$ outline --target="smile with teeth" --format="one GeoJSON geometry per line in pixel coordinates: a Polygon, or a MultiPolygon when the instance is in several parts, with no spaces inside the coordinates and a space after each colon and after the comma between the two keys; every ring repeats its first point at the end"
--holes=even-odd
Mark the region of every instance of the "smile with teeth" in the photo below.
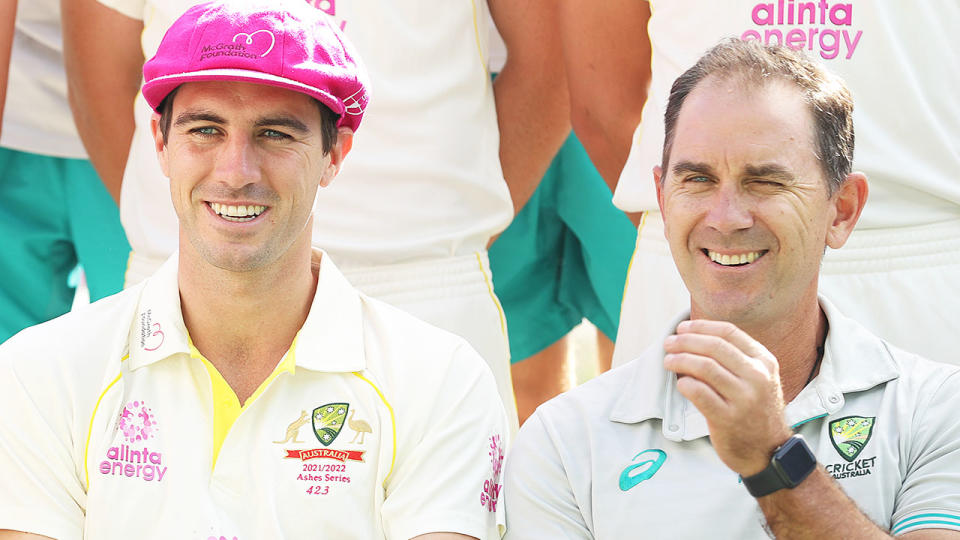
{"type": "Polygon", "coordinates": [[[752,263],[765,254],[767,250],[759,251],[755,251],[731,255],[727,254],[722,254],[709,250],[704,249],[704,253],[714,262],[724,266],[740,266],[752,263]]]}
{"type": "Polygon", "coordinates": [[[229,205],[212,202],[207,203],[213,211],[220,216],[229,221],[240,222],[244,222],[253,220],[266,210],[267,206],[257,205],[229,205]]]}

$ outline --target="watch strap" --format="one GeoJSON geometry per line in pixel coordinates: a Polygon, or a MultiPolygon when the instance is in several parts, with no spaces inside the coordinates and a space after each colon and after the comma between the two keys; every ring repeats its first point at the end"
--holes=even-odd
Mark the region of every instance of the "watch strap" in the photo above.
{"type": "Polygon", "coordinates": [[[750,494],[755,498],[765,496],[784,488],[789,487],[771,461],[766,468],[758,473],[742,479],[744,485],[750,494]]]}

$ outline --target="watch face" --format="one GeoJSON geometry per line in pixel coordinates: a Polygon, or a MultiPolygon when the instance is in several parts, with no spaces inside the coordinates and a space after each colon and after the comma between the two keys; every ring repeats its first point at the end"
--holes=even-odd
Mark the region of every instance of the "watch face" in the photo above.
{"type": "Polygon", "coordinates": [[[777,461],[781,469],[794,486],[804,479],[812,470],[816,463],[816,458],[802,440],[798,438],[792,438],[777,453],[777,461]]]}

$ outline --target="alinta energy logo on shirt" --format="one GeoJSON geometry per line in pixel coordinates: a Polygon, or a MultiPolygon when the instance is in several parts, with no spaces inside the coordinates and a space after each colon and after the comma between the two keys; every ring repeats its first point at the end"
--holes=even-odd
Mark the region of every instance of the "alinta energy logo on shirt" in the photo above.
{"type": "Polygon", "coordinates": [[[836,479],[841,479],[862,476],[871,474],[876,460],[876,456],[867,458],[857,459],[870,440],[875,424],[876,417],[849,416],[829,422],[829,432],[833,446],[846,463],[829,464],[825,466],[825,471],[836,479]]]}
{"type": "Polygon", "coordinates": [[[749,17],[754,25],[741,33],[740,40],[759,40],[769,44],[782,44],[794,49],[802,49],[813,52],[825,59],[841,58],[848,60],[852,58],[861,39],[863,32],[854,28],[854,3],[830,2],[826,0],[812,1],[778,0],[774,2],[759,2],[752,7],[749,17]]]}
{"type": "Polygon", "coordinates": [[[136,478],[148,482],[162,482],[168,468],[163,465],[163,457],[161,452],[150,449],[147,442],[155,438],[159,431],[158,423],[151,409],[141,400],[135,400],[127,403],[120,412],[117,422],[117,431],[128,444],[121,444],[108,448],[105,459],[99,464],[99,470],[102,475],[136,478]]]}
{"type": "Polygon", "coordinates": [[[488,454],[491,460],[491,475],[489,479],[485,480],[483,489],[481,493],[480,500],[481,505],[490,512],[495,512],[498,504],[502,488],[501,478],[504,456],[504,450],[500,435],[499,434],[489,437],[488,454]]]}

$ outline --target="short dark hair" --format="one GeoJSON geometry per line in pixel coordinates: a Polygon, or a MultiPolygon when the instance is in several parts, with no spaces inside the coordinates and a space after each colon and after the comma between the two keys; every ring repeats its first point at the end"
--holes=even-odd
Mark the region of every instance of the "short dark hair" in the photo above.
{"type": "Polygon", "coordinates": [[[827,182],[828,191],[831,195],[843,182],[852,169],[854,145],[853,104],[851,95],[843,81],[797,51],[784,46],[762,44],[756,41],[744,41],[730,37],[722,41],[707,52],[689,69],[676,79],[672,86],[665,114],[665,135],[661,167],[666,175],[678,117],[686,97],[700,82],[711,76],[726,78],[741,77],[745,83],[765,83],[775,80],[784,80],[793,84],[801,93],[813,114],[817,157],[821,161],[827,182]]]}
{"type": "MultiPolygon", "coordinates": [[[[321,125],[322,147],[324,154],[328,154],[338,140],[338,132],[337,123],[340,117],[333,112],[330,108],[315,98],[311,98],[319,109],[321,116],[321,125]]],[[[157,109],[160,115],[159,124],[158,126],[165,144],[167,141],[168,135],[172,122],[172,109],[174,97],[178,92],[180,88],[179,86],[173,90],[162,100],[157,109]]]]}

